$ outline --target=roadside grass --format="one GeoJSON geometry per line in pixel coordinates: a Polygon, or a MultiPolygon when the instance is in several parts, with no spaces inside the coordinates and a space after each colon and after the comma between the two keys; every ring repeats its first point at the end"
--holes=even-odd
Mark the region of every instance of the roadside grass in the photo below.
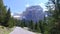
{"type": "Polygon", "coordinates": [[[0,34],[8,34],[13,30],[11,28],[3,27],[5,26],[0,26],[0,34]]]}
{"type": "MultiPolygon", "coordinates": [[[[8,34],[12,31],[14,31],[12,30],[16,27],[11,28],[3,27],[5,26],[0,26],[0,34],[8,34]]],[[[42,34],[40,33],[34,32],[37,34],[42,34]]],[[[22,28],[25,29],[27,30],[27,28],[22,28]]]]}

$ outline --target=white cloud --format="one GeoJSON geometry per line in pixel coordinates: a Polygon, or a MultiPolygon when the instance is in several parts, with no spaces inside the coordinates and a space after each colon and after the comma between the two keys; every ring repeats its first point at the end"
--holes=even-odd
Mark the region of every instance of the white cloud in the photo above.
{"type": "Polygon", "coordinates": [[[45,5],[45,3],[41,3],[39,4],[34,4],[32,5],[26,4],[26,7],[37,5],[40,5],[43,9],[43,11],[47,11],[47,9],[45,5]]]}
{"type": "Polygon", "coordinates": [[[11,16],[15,15],[13,14],[15,13],[11,13],[11,16]]]}
{"type": "Polygon", "coordinates": [[[27,4],[26,3],[26,7],[29,7],[31,5],[27,4]]]}
{"type": "Polygon", "coordinates": [[[14,18],[21,17],[19,16],[14,16],[14,18]]]}
{"type": "Polygon", "coordinates": [[[39,3],[41,4],[37,4],[40,5],[43,9],[43,11],[47,11],[47,10],[44,3],[39,3]]]}
{"type": "Polygon", "coordinates": [[[45,17],[48,17],[48,15],[45,15],[45,17]]]}

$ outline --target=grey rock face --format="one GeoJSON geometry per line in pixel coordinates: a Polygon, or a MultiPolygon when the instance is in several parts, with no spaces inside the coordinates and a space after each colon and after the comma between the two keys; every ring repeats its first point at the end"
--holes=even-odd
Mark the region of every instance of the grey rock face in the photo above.
{"type": "Polygon", "coordinates": [[[35,22],[36,21],[43,20],[44,19],[44,15],[43,10],[40,6],[32,6],[25,9],[27,10],[23,12],[23,17],[22,15],[23,18],[21,19],[29,20],[33,20],[35,22]]]}

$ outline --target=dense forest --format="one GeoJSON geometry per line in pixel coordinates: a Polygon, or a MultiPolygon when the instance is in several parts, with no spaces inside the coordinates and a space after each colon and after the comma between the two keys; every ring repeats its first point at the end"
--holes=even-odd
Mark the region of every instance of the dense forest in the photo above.
{"type": "Polygon", "coordinates": [[[16,26],[23,27],[28,27],[30,31],[37,32],[39,32],[43,34],[60,34],[60,0],[49,0],[46,4],[47,9],[50,14],[51,15],[47,15],[49,16],[47,17],[44,16],[44,20],[40,20],[39,22],[34,23],[32,20],[26,22],[29,22],[27,23],[25,22],[27,21],[15,19],[12,17],[11,16],[11,11],[9,7],[7,11],[7,6],[4,6],[3,1],[4,0],[0,0],[0,24],[1,26],[10,27],[16,26]]]}

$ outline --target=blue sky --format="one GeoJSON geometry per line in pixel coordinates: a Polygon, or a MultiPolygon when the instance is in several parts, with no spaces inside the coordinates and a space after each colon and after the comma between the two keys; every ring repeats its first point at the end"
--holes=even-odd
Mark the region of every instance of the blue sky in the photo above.
{"type": "Polygon", "coordinates": [[[26,8],[26,7],[34,5],[40,5],[45,11],[45,7],[44,4],[49,0],[3,0],[5,5],[8,5],[6,6],[11,8],[11,12],[14,13],[19,13],[23,12],[26,8]]]}

